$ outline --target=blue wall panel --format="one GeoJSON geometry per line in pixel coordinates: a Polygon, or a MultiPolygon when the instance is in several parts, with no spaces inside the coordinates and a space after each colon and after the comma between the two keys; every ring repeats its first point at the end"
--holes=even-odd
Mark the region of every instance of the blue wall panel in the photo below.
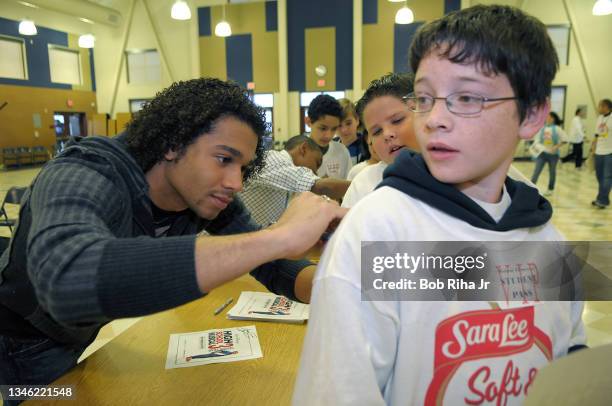
{"type": "Polygon", "coordinates": [[[275,1],[266,1],[265,5],[266,27],[266,31],[278,31],[278,23],[277,2],[275,1]]]}
{"type": "Polygon", "coordinates": [[[212,32],[211,29],[211,12],[210,7],[198,7],[198,16],[199,36],[210,36],[212,32]]]}
{"type": "Polygon", "coordinates": [[[363,24],[376,24],[378,20],[377,15],[378,0],[362,0],[363,10],[362,20],[363,24]]]}
{"type": "Polygon", "coordinates": [[[445,0],[445,6],[444,13],[447,14],[452,11],[460,10],[461,8],[461,1],[459,0],[445,0]]]}
{"type": "Polygon", "coordinates": [[[424,22],[416,22],[411,24],[394,24],[394,72],[398,73],[403,72],[411,72],[408,59],[408,51],[414,35],[416,31],[424,22]]]}
{"type": "Polygon", "coordinates": [[[336,90],[352,89],[353,84],[353,51],[352,46],[353,38],[352,19],[353,11],[352,0],[338,0],[331,2],[324,0],[287,0],[287,7],[289,86],[289,91],[305,91],[305,28],[336,27],[336,90]]]}
{"type": "Polygon", "coordinates": [[[228,79],[234,80],[246,88],[247,82],[253,82],[252,38],[251,34],[244,34],[242,35],[233,35],[229,37],[226,37],[226,57],[227,75],[228,79]]]}
{"type": "Polygon", "coordinates": [[[72,89],[72,86],[68,84],[51,83],[48,48],[49,44],[68,46],[68,36],[66,33],[39,26],[37,26],[38,35],[32,36],[24,36],[18,33],[18,28],[19,22],[0,17],[0,34],[21,38],[25,40],[26,55],[28,74],[28,80],[21,80],[4,78],[0,78],[0,84],[67,89],[72,89]]]}

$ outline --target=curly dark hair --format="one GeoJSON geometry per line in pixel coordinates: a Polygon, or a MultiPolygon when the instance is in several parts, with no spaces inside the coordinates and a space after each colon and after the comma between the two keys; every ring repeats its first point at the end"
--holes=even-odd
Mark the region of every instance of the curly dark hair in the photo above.
{"type": "Polygon", "coordinates": [[[200,136],[210,132],[219,119],[230,116],[238,119],[248,125],[258,137],[255,159],[246,170],[244,176],[245,181],[257,174],[264,166],[264,143],[265,125],[264,112],[250,100],[245,89],[234,83],[212,78],[200,78],[175,83],[158,93],[155,98],[145,104],[143,108],[127,126],[126,140],[129,151],[145,173],[164,159],[164,155],[171,150],[176,152],[179,160],[189,146],[200,136]]]}
{"type": "Polygon", "coordinates": [[[403,97],[413,92],[414,76],[412,73],[388,73],[383,76],[370,82],[370,83],[364,94],[356,105],[357,114],[358,114],[361,122],[363,123],[363,112],[368,104],[378,97],[387,96],[395,97],[401,101],[403,101],[403,97]]]}
{"type": "Polygon", "coordinates": [[[343,111],[341,106],[339,102],[333,97],[329,95],[324,94],[320,94],[313,99],[309,105],[307,114],[310,119],[312,123],[314,123],[324,116],[327,115],[336,117],[341,121],[343,116],[343,111]]]}
{"type": "Polygon", "coordinates": [[[474,64],[484,73],[488,75],[506,74],[517,99],[517,104],[521,123],[526,116],[529,108],[544,104],[551,93],[551,84],[558,68],[558,58],[553,44],[543,23],[539,20],[514,7],[495,5],[479,5],[452,12],[439,19],[424,25],[418,30],[410,47],[409,57],[412,70],[416,73],[422,59],[434,51],[455,64],[474,64]]]}

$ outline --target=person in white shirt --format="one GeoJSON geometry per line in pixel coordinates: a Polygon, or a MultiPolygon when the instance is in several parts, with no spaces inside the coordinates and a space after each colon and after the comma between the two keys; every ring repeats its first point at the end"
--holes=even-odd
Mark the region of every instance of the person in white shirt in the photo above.
{"type": "Polygon", "coordinates": [[[364,169],[368,166],[373,165],[381,161],[376,152],[373,148],[371,143],[370,138],[365,130],[360,139],[361,145],[362,150],[368,152],[363,154],[364,160],[353,166],[349,172],[347,180],[351,181],[364,169]]]}
{"type": "Polygon", "coordinates": [[[549,164],[549,177],[548,188],[544,195],[547,196],[553,194],[556,181],[556,168],[559,158],[559,148],[567,141],[567,135],[561,127],[562,121],[555,112],[550,112],[546,120],[546,124],[537,134],[534,139],[534,143],[539,145],[542,150],[537,157],[534,172],[531,179],[533,184],[537,184],[537,181],[545,165],[549,164]]]}
{"type": "Polygon", "coordinates": [[[418,149],[413,126],[412,118],[413,114],[408,108],[403,98],[413,91],[413,74],[404,74],[390,73],[371,82],[363,96],[357,104],[357,110],[362,119],[365,128],[371,140],[372,146],[380,159],[378,163],[364,168],[353,180],[342,201],[342,207],[350,208],[366,195],[375,189],[382,179],[382,175],[387,166],[392,163],[402,150],[406,147],[414,150],[418,149]]]}
{"type": "MultiPolygon", "coordinates": [[[[384,301],[367,300],[372,286],[362,286],[363,272],[373,272],[371,266],[361,270],[362,243],[380,241],[394,242],[451,241],[554,241],[563,239],[551,223],[552,207],[534,188],[506,177],[519,139],[530,139],[543,125],[548,112],[551,84],[558,66],[558,58],[544,24],[513,7],[480,5],[450,13],[418,29],[408,53],[415,76],[415,94],[406,99],[414,115],[414,125],[422,155],[404,150],[388,168],[380,187],[353,206],[327,245],[315,274],[309,321],[293,398],[293,405],[363,405],[522,404],[538,369],[586,343],[581,317],[583,302],[535,302],[533,291],[525,292],[524,300],[466,301],[401,301],[391,292],[384,301]]],[[[505,278],[508,288],[520,289],[521,282],[505,278]]],[[[511,253],[515,243],[502,243],[501,253],[511,253]]],[[[492,262],[493,269],[507,262],[492,262]]],[[[520,261],[526,258],[512,257],[507,260],[520,261]]],[[[389,272],[406,272],[398,267],[389,272]]]]}
{"type": "Polygon", "coordinates": [[[268,150],[265,154],[263,169],[245,185],[244,190],[238,194],[256,222],[263,226],[267,226],[277,221],[286,209],[291,198],[297,193],[308,191],[321,195],[325,195],[335,200],[341,200],[349,185],[349,181],[331,178],[321,178],[315,174],[322,162],[322,152],[318,145],[309,137],[302,135],[291,137],[287,142],[283,151],[268,150]]]}
{"type": "Polygon", "coordinates": [[[585,132],[583,120],[586,116],[586,110],[583,106],[582,108],[576,108],[575,115],[572,120],[569,138],[569,141],[572,145],[572,152],[560,160],[564,163],[573,160],[575,161],[575,166],[578,170],[582,168],[583,158],[583,145],[585,136],[585,132]]]}
{"type": "Polygon", "coordinates": [[[598,109],[600,114],[596,123],[596,137],[592,147],[595,155],[595,167],[598,184],[599,185],[597,198],[591,204],[601,209],[608,207],[610,203],[609,195],[612,184],[612,136],[610,135],[612,128],[612,123],[610,119],[612,111],[612,100],[608,99],[604,99],[599,102],[598,109]]]}
{"type": "Polygon", "coordinates": [[[346,179],[349,172],[352,166],[351,158],[348,150],[343,144],[336,142],[331,142],[339,126],[342,115],[342,109],[338,101],[331,96],[322,94],[314,98],[309,105],[307,115],[305,119],[306,124],[311,127],[311,131],[310,136],[321,148],[323,152],[323,161],[316,175],[322,177],[328,177],[340,179],[346,179]]]}

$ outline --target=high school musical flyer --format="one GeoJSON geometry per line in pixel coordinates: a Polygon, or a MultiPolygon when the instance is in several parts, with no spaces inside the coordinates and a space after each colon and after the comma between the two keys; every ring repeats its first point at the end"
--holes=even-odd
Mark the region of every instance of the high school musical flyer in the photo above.
{"type": "Polygon", "coordinates": [[[227,314],[227,319],[241,320],[271,321],[289,323],[303,323],[308,319],[309,311],[309,306],[272,293],[260,292],[242,292],[237,303],[227,314]]]}
{"type": "Polygon", "coordinates": [[[230,362],[254,359],[263,357],[255,326],[246,326],[237,328],[215,329],[205,331],[170,335],[168,352],[165,369],[169,369],[196,366],[215,363],[230,362]]]}

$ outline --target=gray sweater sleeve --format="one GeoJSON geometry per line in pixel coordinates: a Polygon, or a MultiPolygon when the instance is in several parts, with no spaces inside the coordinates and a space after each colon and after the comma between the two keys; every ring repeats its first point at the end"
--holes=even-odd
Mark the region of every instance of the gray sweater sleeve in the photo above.
{"type": "MultiPolygon", "coordinates": [[[[306,267],[314,264],[307,260],[292,260],[280,259],[267,263],[263,264],[251,271],[250,274],[266,287],[270,291],[277,294],[283,295],[293,300],[298,300],[295,296],[295,281],[299,272],[306,267]]],[[[220,215],[207,229],[211,234],[224,235],[250,232],[260,230],[262,227],[253,220],[250,213],[238,197],[229,208],[220,215]]]]}
{"type": "Polygon", "coordinates": [[[63,163],[47,166],[37,179],[29,200],[32,218],[27,247],[28,272],[40,304],[57,322],[71,327],[102,323],[114,318],[142,315],[170,308],[197,298],[202,295],[197,287],[194,262],[195,236],[173,237],[162,239],[154,239],[149,237],[121,238],[117,230],[132,230],[131,218],[125,214],[131,212],[129,196],[122,192],[120,187],[95,169],[77,164],[63,163]]]}

